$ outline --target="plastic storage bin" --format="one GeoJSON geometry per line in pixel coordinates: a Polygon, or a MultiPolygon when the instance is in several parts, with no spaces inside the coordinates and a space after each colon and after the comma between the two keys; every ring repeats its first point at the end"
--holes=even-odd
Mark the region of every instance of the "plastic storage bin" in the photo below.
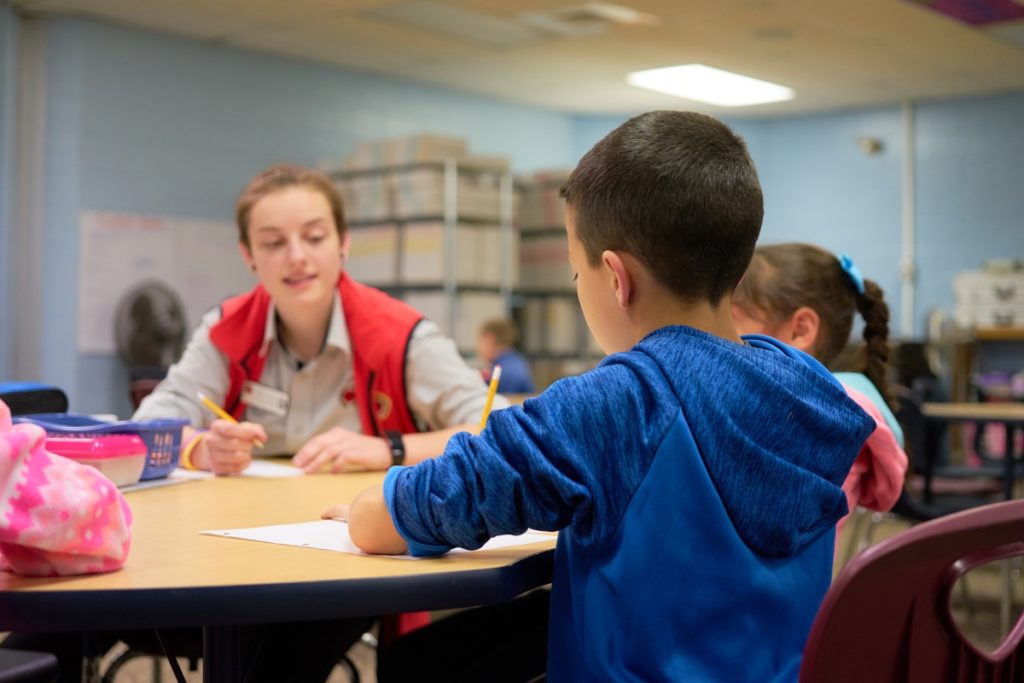
{"type": "Polygon", "coordinates": [[[96,468],[114,483],[117,487],[129,486],[139,482],[146,465],[148,450],[143,440],[135,435],[122,434],[118,435],[111,434],[89,438],[77,437],[48,437],[45,442],[45,449],[49,452],[96,468]]]}
{"type": "Polygon", "coordinates": [[[188,419],[161,419],[157,420],[104,422],[85,415],[70,413],[32,414],[13,419],[17,422],[32,422],[43,428],[49,436],[62,437],[91,437],[114,434],[133,434],[141,438],[147,449],[146,463],[140,479],[143,481],[167,476],[178,464],[183,427],[189,424],[188,419]]]}

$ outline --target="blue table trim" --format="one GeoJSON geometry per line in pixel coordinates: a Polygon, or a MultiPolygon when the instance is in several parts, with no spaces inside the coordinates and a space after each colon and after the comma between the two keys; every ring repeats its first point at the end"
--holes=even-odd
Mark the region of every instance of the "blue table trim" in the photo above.
{"type": "Polygon", "coordinates": [[[0,627],[4,630],[90,630],[231,625],[367,616],[414,611],[456,608],[505,602],[522,593],[551,582],[554,552],[551,548],[523,558],[511,564],[495,568],[419,574],[411,576],[208,587],[66,591],[0,591],[0,627]]]}

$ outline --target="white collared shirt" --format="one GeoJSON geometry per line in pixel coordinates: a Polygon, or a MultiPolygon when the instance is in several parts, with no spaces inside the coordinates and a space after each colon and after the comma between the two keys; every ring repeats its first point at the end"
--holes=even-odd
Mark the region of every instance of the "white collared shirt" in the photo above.
{"type": "MultiPolygon", "coordinates": [[[[294,453],[311,437],[334,427],[341,427],[358,432],[362,429],[356,402],[351,359],[351,343],[339,298],[336,294],[324,346],[316,357],[303,364],[284,346],[277,334],[276,316],[273,304],[268,313],[264,339],[267,357],[260,383],[289,394],[288,414],[281,416],[250,406],[246,408],[244,419],[262,424],[269,438],[261,454],[294,453]]],[[[409,347],[406,369],[407,399],[413,415],[422,430],[436,430],[458,424],[479,422],[488,390],[479,372],[469,367],[459,353],[453,341],[443,335],[432,321],[424,320],[415,328],[409,347]]],[[[222,406],[229,386],[228,358],[210,342],[209,331],[220,318],[220,309],[216,308],[207,313],[194,333],[181,359],[171,367],[166,379],[142,402],[133,419],[185,417],[197,428],[205,427],[216,418],[195,399],[200,391],[222,406]]],[[[493,408],[498,409],[509,405],[503,397],[496,396],[493,408]]]]}

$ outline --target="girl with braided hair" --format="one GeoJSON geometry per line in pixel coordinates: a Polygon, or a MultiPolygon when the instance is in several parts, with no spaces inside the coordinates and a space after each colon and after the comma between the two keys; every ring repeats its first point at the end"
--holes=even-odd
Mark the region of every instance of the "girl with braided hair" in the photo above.
{"type": "MultiPolygon", "coordinates": [[[[888,308],[881,288],[874,281],[864,278],[848,256],[837,256],[826,250],[810,244],[786,243],[759,247],[733,297],[733,315],[740,334],[764,334],[780,340],[813,356],[827,367],[834,362],[849,341],[855,313],[860,313],[864,321],[864,363],[862,373],[835,373],[850,396],[876,420],[876,429],[868,438],[843,485],[850,512],[858,505],[877,511],[888,511],[896,503],[902,488],[908,460],[902,448],[902,432],[891,411],[886,377],[888,364],[888,308]]],[[[845,517],[836,526],[841,531],[845,517]]]]}

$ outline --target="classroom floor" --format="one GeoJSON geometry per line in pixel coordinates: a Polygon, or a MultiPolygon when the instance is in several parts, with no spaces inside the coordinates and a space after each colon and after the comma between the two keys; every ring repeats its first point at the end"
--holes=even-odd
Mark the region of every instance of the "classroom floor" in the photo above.
{"type": "MultiPolygon", "coordinates": [[[[1002,569],[996,564],[979,568],[970,574],[965,598],[964,590],[956,592],[953,616],[972,640],[981,648],[992,651],[1002,639],[999,623],[999,609],[1002,590],[1002,569]]],[[[117,683],[149,683],[155,680],[152,659],[137,659],[122,668],[117,677],[117,683]]],[[[376,683],[374,649],[359,642],[348,654],[358,668],[362,683],[376,683]]],[[[1024,608],[1024,583],[1018,562],[1011,571],[1014,599],[1011,611],[1011,624],[1024,608]]],[[[874,543],[907,528],[907,524],[890,516],[883,516],[873,532],[874,543]]],[[[838,558],[845,558],[848,545],[852,540],[848,537],[852,525],[848,524],[838,542],[838,558]]],[[[328,683],[348,683],[350,677],[342,667],[336,667],[328,683]]],[[[168,663],[160,662],[161,680],[166,683],[173,683],[174,678],[168,663]]],[[[185,672],[189,683],[202,681],[201,664],[198,672],[185,672]]],[[[116,655],[119,649],[115,648],[108,658],[116,655]]],[[[188,665],[182,661],[183,669],[188,665]]]]}

